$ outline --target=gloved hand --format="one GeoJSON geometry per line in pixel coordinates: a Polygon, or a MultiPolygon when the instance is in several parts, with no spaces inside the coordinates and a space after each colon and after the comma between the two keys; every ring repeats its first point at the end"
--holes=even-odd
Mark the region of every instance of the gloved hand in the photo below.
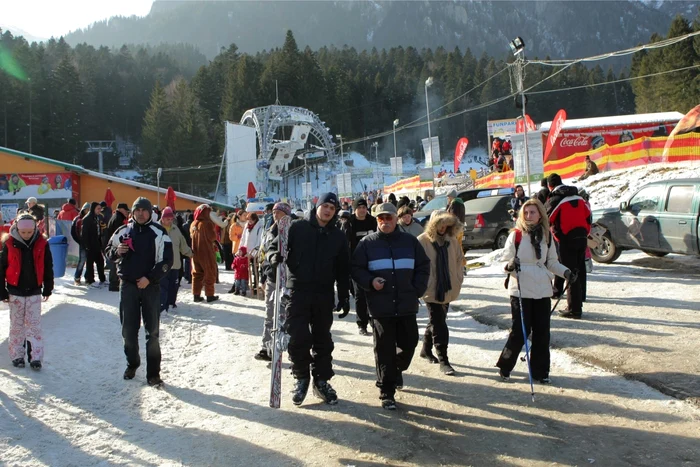
{"type": "Polygon", "coordinates": [[[576,282],[578,278],[578,271],[579,270],[576,269],[572,270],[567,270],[564,274],[564,278],[571,284],[576,282]]]}
{"type": "Polygon", "coordinates": [[[345,297],[347,298],[342,299],[341,298],[336,306],[335,311],[338,312],[342,309],[343,311],[338,317],[342,319],[343,318],[347,316],[350,310],[350,302],[349,297],[345,297]]]}
{"type": "Polygon", "coordinates": [[[520,261],[518,257],[515,257],[506,265],[505,269],[509,272],[516,271],[520,271],[520,261]]]}

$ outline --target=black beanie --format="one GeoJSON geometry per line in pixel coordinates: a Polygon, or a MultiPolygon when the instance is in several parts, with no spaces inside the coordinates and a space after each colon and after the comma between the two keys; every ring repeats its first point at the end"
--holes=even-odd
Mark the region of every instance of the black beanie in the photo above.
{"type": "Polygon", "coordinates": [[[338,200],[337,196],[333,193],[332,192],[328,192],[321,195],[320,195],[316,204],[316,207],[318,207],[325,203],[329,203],[333,204],[336,208],[337,210],[338,206],[338,200]]]}
{"type": "Polygon", "coordinates": [[[368,205],[367,201],[363,198],[358,198],[360,199],[356,199],[353,203],[353,209],[356,209],[361,206],[368,207],[368,205]]]}
{"type": "Polygon", "coordinates": [[[153,207],[152,204],[148,199],[143,197],[138,197],[134,202],[132,206],[132,212],[136,210],[137,209],[146,209],[151,215],[153,211],[153,207]]]}

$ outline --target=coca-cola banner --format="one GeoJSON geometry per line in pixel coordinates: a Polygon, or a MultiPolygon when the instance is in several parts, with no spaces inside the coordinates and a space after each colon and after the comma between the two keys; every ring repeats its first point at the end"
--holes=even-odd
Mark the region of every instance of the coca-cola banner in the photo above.
{"type": "Polygon", "coordinates": [[[544,154],[544,161],[547,161],[550,154],[554,146],[559,135],[566,120],[566,111],[563,109],[559,110],[554,119],[550,128],[549,134],[547,136],[547,141],[546,148],[544,154]]]}
{"type": "MultiPolygon", "coordinates": [[[[662,137],[670,134],[678,120],[672,121],[663,122],[620,124],[602,126],[578,127],[574,129],[564,128],[562,129],[545,161],[556,161],[565,159],[577,153],[586,152],[593,149],[597,149],[605,145],[611,146],[645,137],[662,137]]],[[[547,134],[545,129],[542,134],[547,134]]]]}
{"type": "Polygon", "coordinates": [[[461,137],[458,142],[455,149],[454,166],[454,172],[456,173],[458,170],[462,159],[467,149],[469,140],[465,137],[461,137]]]}

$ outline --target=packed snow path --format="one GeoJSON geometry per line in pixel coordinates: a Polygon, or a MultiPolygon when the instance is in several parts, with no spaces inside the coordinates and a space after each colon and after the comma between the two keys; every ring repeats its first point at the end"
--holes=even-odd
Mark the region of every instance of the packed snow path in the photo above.
{"type": "MultiPolygon", "coordinates": [[[[161,321],[164,390],[147,387],[143,365],[132,382],[121,379],[125,367],[117,309],[118,294],[74,286],[66,277],[58,280],[56,293],[45,306],[43,319],[46,353],[42,372],[10,367],[5,333],[0,344],[0,463],[8,465],[325,465],[571,465],[695,465],[700,457],[700,411],[693,405],[668,397],[645,385],[574,361],[565,353],[553,351],[552,386],[536,386],[536,403],[531,403],[525,365],[516,366],[511,383],[498,382],[494,366],[507,332],[477,323],[464,311],[450,312],[450,357],[458,375],[449,378],[417,356],[405,377],[405,390],[397,394],[398,411],[388,412],[380,408],[375,380],[371,337],[358,336],[353,313],[333,325],[335,377],[332,381],[341,401],[335,407],[324,405],[310,393],[302,407],[294,407],[286,396],[281,411],[267,408],[270,370],[251,356],[259,349],[263,302],[224,294],[233,277],[222,271],[218,290],[223,300],[214,304],[193,304],[188,290],[181,290],[179,309],[161,321]]],[[[468,310],[474,300],[500,301],[476,276],[468,277],[461,303],[468,310]]],[[[0,305],[0,329],[9,330],[7,305],[0,305]]],[[[286,370],[282,380],[285,395],[291,387],[292,377],[286,370]]],[[[418,321],[423,328],[428,318],[422,307],[418,321]]]]}

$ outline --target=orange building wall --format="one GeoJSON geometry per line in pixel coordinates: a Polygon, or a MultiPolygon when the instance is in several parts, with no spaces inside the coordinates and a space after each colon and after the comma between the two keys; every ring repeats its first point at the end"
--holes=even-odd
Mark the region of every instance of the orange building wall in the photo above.
{"type": "MultiPolygon", "coordinates": [[[[80,176],[80,203],[96,201],[99,202],[104,199],[107,188],[110,188],[115,198],[115,202],[111,208],[115,208],[117,204],[123,202],[131,206],[137,197],[143,197],[148,198],[154,206],[158,204],[157,197],[157,193],[155,189],[151,190],[102,179],[89,175],[84,174],[80,176]]],[[[193,210],[202,203],[178,198],[175,204],[176,210],[181,211],[189,209],[193,210]]],[[[165,189],[161,188],[163,190],[160,195],[160,207],[165,206],[165,189]]]]}
{"type": "Polygon", "coordinates": [[[4,152],[0,150],[0,173],[25,173],[29,174],[38,173],[44,173],[63,172],[70,171],[70,169],[67,170],[57,165],[50,164],[34,160],[27,160],[22,157],[4,152]]]}

